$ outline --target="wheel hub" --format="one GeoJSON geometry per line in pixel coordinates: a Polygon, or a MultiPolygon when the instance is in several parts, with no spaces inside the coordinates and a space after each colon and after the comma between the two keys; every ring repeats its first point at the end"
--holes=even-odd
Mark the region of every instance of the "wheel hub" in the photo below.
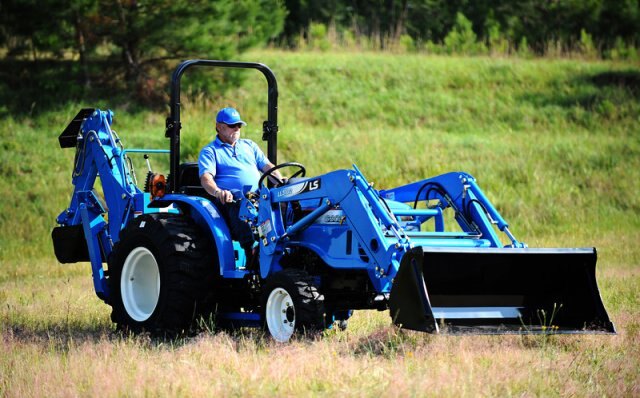
{"type": "Polygon", "coordinates": [[[150,250],[145,247],[137,247],[131,251],[124,262],[120,282],[120,288],[123,305],[128,315],[134,320],[140,322],[146,321],[153,313],[159,301],[160,287],[160,274],[158,264],[153,254],[150,250]]]}
{"type": "Polygon", "coordinates": [[[292,306],[289,307],[288,306],[285,312],[286,314],[286,319],[289,323],[294,322],[295,318],[295,313],[292,306]]]}
{"type": "Polygon", "coordinates": [[[265,311],[265,315],[268,328],[274,339],[279,342],[285,342],[289,340],[295,331],[295,309],[292,298],[286,290],[282,288],[276,288],[269,295],[265,311]]]}

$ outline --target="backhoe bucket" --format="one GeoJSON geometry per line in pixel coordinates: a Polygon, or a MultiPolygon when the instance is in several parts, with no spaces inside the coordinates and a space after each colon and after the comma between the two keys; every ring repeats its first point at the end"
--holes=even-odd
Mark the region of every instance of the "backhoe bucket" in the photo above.
{"type": "Polygon", "coordinates": [[[595,278],[596,249],[541,249],[487,248],[477,249],[417,247],[409,251],[403,258],[389,298],[391,316],[395,324],[404,328],[429,332],[444,331],[454,333],[494,334],[499,333],[616,333],[602,302],[595,278]]]}

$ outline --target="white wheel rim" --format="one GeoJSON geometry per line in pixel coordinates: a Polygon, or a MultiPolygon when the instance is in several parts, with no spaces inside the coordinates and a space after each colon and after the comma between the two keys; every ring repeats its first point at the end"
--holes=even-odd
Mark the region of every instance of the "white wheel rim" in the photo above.
{"type": "Polygon", "coordinates": [[[129,253],[124,263],[120,282],[121,296],[126,311],[131,318],[138,322],[142,322],[148,319],[154,311],[158,303],[160,290],[160,276],[158,264],[154,256],[151,251],[144,247],[137,247],[129,253]]]}
{"type": "Polygon", "coordinates": [[[281,288],[275,288],[270,294],[267,301],[265,314],[268,328],[274,339],[279,342],[287,342],[293,334],[295,329],[295,309],[292,298],[286,290],[281,288]]]}

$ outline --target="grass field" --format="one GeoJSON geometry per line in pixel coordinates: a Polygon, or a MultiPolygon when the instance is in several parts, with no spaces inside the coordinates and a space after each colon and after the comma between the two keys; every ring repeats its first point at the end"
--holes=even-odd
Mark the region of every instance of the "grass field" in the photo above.
{"type": "MultiPolygon", "coordinates": [[[[244,60],[266,62],[279,78],[279,161],[299,161],[314,175],[356,164],[379,189],[454,170],[470,171],[509,223],[516,236],[533,247],[598,247],[598,281],[603,300],[618,330],[617,336],[433,336],[391,328],[388,313],[356,312],[346,332],[331,331],[280,346],[256,330],[231,334],[209,330],[193,337],[172,341],[115,335],[109,318],[110,308],[94,296],[89,264],[60,265],[55,261],[49,236],[57,215],[68,206],[73,150],[60,150],[56,138],[81,106],[95,106],[116,111],[114,126],[128,148],[141,147],[168,148],[164,133],[164,113],[141,110],[123,99],[111,104],[108,97],[91,104],[60,100],[56,107],[40,106],[36,97],[30,110],[2,117],[0,173],[0,333],[0,396],[296,396],[300,395],[419,396],[640,396],[640,71],[639,65],[595,61],[444,57],[356,53],[323,54],[264,51],[243,55],[244,60]]],[[[247,72],[243,84],[217,96],[185,99],[183,106],[183,158],[194,159],[199,148],[211,139],[213,110],[225,104],[239,107],[249,124],[244,134],[258,141],[266,107],[266,85],[260,75],[247,72]]],[[[153,158],[156,169],[166,168],[166,159],[153,158]]]]}

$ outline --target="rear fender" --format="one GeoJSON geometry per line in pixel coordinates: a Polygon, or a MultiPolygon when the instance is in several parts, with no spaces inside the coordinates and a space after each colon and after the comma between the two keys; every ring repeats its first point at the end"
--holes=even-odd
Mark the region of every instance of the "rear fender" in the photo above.
{"type": "Polygon", "coordinates": [[[219,270],[221,276],[226,272],[231,272],[235,271],[235,259],[233,243],[231,239],[231,234],[227,225],[215,205],[205,198],[178,194],[167,194],[161,199],[152,201],[148,207],[162,208],[174,204],[181,209],[183,213],[190,215],[203,229],[209,233],[216,250],[220,268],[219,270]]]}

